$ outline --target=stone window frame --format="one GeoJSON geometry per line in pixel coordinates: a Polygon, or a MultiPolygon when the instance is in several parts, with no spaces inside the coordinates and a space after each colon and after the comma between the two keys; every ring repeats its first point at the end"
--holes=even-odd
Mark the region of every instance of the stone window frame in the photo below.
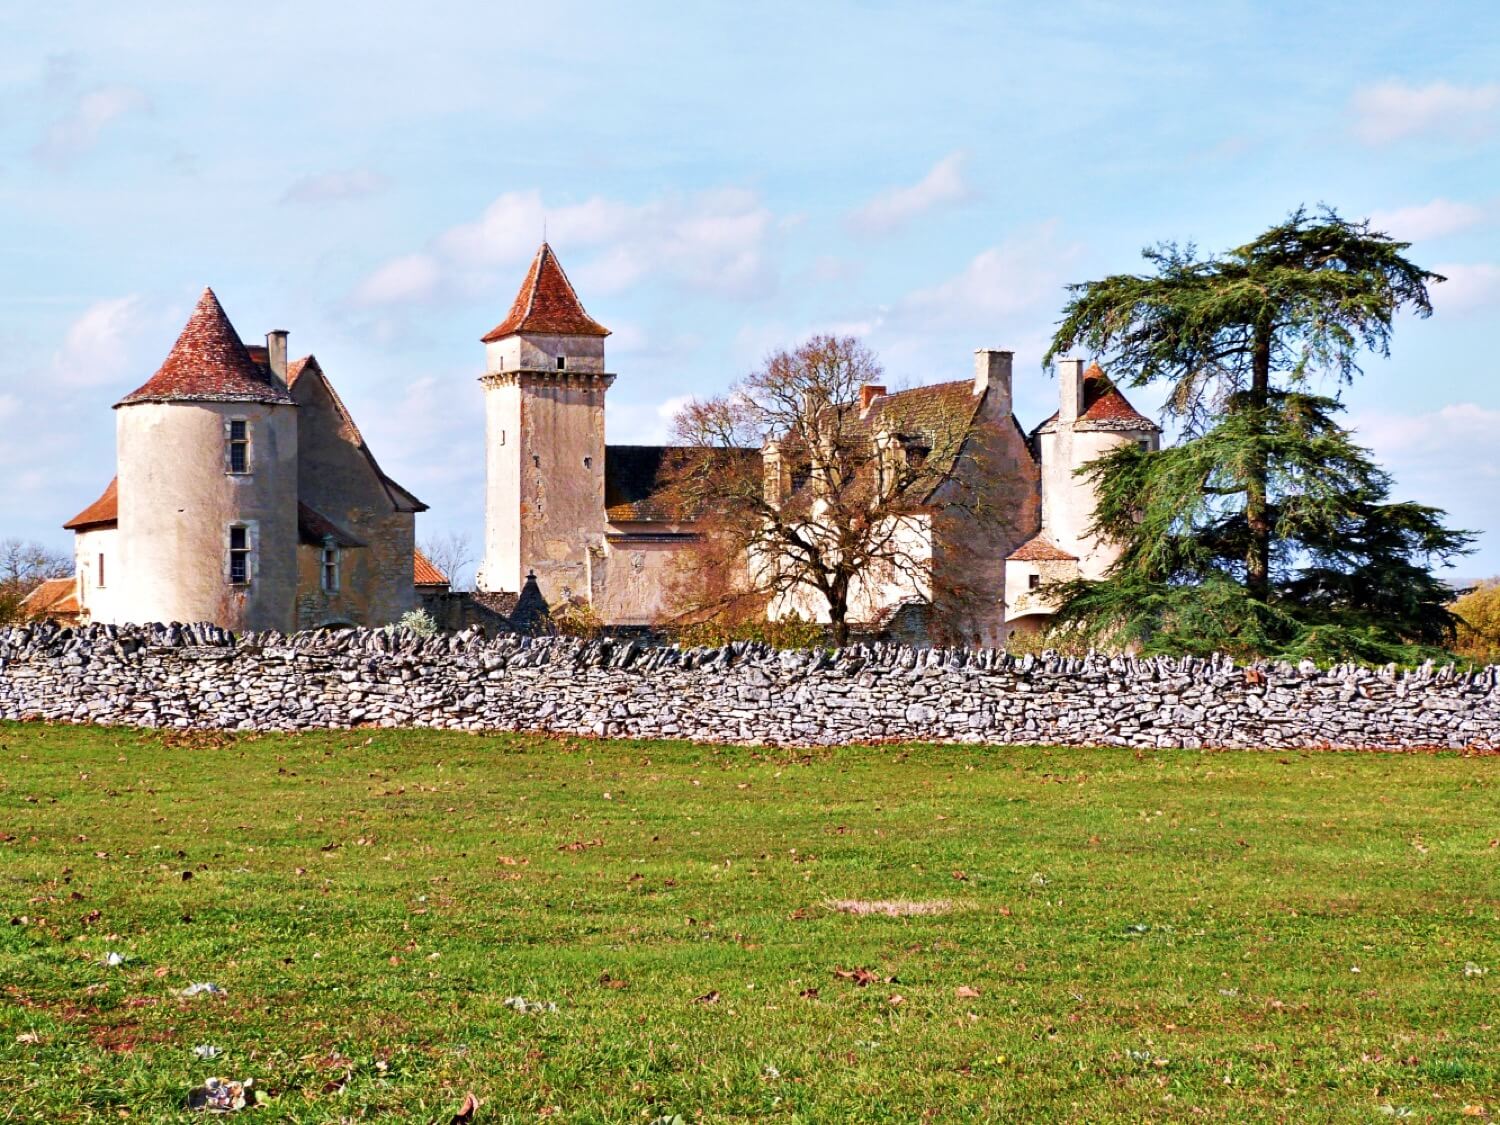
{"type": "Polygon", "coordinates": [[[342,561],[340,547],[332,536],[324,536],[320,557],[320,587],[325,594],[337,594],[341,586],[341,569],[342,561]]]}
{"type": "Polygon", "coordinates": [[[226,545],[224,577],[227,584],[239,587],[252,585],[256,574],[258,547],[258,523],[252,520],[231,521],[226,528],[226,545]],[[236,577],[236,557],[241,560],[241,577],[236,577]],[[236,545],[236,531],[244,532],[240,547],[236,545]]]}
{"type": "Polygon", "coordinates": [[[247,416],[235,415],[226,418],[224,423],[225,445],[224,462],[225,474],[235,476],[252,476],[254,469],[253,450],[253,441],[251,421],[247,416]],[[236,468],[234,453],[236,447],[243,448],[243,468],[236,468]],[[235,437],[235,425],[243,426],[242,437],[235,437]]]}

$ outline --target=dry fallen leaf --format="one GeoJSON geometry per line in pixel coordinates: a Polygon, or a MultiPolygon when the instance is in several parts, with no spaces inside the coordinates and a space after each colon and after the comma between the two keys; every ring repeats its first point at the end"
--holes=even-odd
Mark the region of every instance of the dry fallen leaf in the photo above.
{"type": "Polygon", "coordinates": [[[905,1002],[904,996],[897,994],[893,994],[888,997],[888,1003],[892,1006],[899,1006],[905,1002]]]}
{"type": "Polygon", "coordinates": [[[695,998],[694,1003],[703,1004],[713,1004],[718,1002],[720,998],[720,992],[717,990],[712,990],[695,998]]]}
{"type": "Polygon", "coordinates": [[[978,990],[966,985],[955,988],[955,997],[963,999],[972,999],[980,997],[980,993],[978,990]]]}
{"type": "Polygon", "coordinates": [[[449,1125],[467,1125],[474,1120],[476,1112],[481,1104],[472,1092],[468,1092],[459,1110],[451,1117],[449,1125]]]}

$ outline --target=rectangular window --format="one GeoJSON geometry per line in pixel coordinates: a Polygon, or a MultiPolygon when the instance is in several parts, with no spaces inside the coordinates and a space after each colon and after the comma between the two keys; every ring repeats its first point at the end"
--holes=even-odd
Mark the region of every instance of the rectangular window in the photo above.
{"type": "Polygon", "coordinates": [[[103,553],[99,553],[97,557],[97,587],[104,588],[106,584],[105,575],[105,557],[103,553]]]}
{"type": "Polygon", "coordinates": [[[557,357],[557,370],[563,370],[566,368],[566,358],[561,356],[557,357]]]}
{"type": "Polygon", "coordinates": [[[251,543],[248,526],[236,525],[229,528],[229,580],[231,584],[243,585],[249,583],[251,571],[251,543]]]}
{"type": "Polygon", "coordinates": [[[339,589],[340,550],[336,545],[325,544],[322,553],[322,587],[325,592],[334,593],[339,589]]]}
{"type": "Polygon", "coordinates": [[[1040,574],[1032,574],[1028,576],[1028,588],[1033,591],[1038,589],[1040,585],[1040,574]]]}
{"type": "Polygon", "coordinates": [[[250,445],[248,427],[248,421],[244,419],[231,419],[227,426],[227,471],[232,474],[248,474],[250,470],[250,445]]]}

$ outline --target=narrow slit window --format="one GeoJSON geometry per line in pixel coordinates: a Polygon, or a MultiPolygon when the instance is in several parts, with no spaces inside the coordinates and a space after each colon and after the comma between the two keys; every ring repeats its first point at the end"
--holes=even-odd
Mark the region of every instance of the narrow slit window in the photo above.
{"type": "Polygon", "coordinates": [[[106,582],[105,555],[101,552],[97,557],[97,588],[105,588],[106,582]]]}
{"type": "Polygon", "coordinates": [[[233,474],[247,474],[250,470],[250,446],[248,424],[246,419],[231,419],[228,424],[228,471],[233,474]]]}
{"type": "Polygon", "coordinates": [[[242,525],[234,525],[229,530],[229,580],[231,584],[241,585],[248,584],[250,580],[251,564],[250,556],[251,552],[249,529],[242,525]]]}
{"type": "Polygon", "coordinates": [[[325,542],[322,553],[322,585],[324,592],[335,593],[339,590],[340,568],[340,549],[335,543],[325,542]]]}

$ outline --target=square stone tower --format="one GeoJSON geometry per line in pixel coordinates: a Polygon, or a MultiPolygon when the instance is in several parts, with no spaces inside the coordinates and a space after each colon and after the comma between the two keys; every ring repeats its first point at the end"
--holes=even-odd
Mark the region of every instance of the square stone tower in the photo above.
{"type": "Polygon", "coordinates": [[[534,572],[543,595],[550,605],[589,597],[589,551],[603,549],[605,534],[605,394],[615,377],[605,372],[605,338],[610,332],[587,314],[549,244],[541,244],[506,318],[482,339],[486,347],[486,373],[481,377],[486,407],[486,502],[484,556],[477,575],[477,587],[484,592],[519,592],[528,574],[534,572]]]}

